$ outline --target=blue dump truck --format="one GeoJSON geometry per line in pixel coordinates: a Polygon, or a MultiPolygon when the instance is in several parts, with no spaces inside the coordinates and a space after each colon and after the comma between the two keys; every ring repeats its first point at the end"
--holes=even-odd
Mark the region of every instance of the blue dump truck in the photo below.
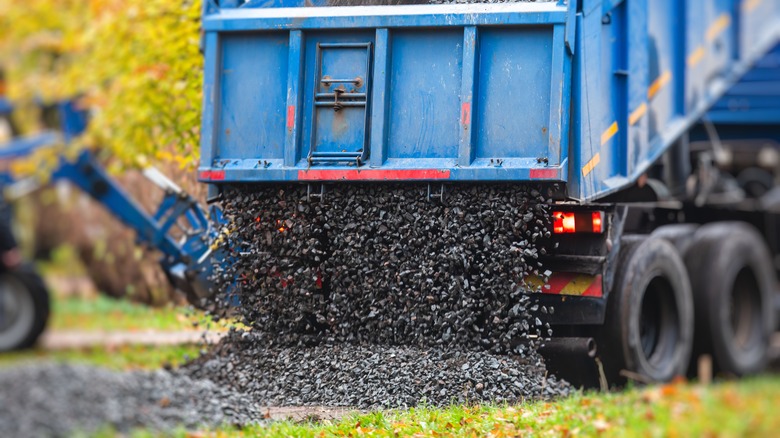
{"type": "Polygon", "coordinates": [[[200,181],[208,183],[214,199],[236,185],[259,187],[299,183],[317,195],[348,184],[428,184],[430,194],[479,183],[530,184],[547,188],[551,200],[553,250],[540,257],[548,278],[538,280],[543,293],[533,298],[556,311],[542,316],[553,328],[553,337],[546,345],[551,357],[563,357],[563,371],[575,367],[568,357],[590,357],[606,378],[665,382],[712,357],[718,372],[734,375],[752,374],[766,368],[776,319],[777,275],[780,264],[780,90],[780,2],[773,0],[573,0],[491,3],[341,5],[323,0],[205,0],[203,22],[205,72],[200,181]]]}

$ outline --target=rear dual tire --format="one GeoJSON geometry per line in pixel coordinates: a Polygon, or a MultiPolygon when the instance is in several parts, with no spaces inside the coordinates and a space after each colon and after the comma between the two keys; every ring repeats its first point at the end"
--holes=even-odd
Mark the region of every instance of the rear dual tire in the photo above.
{"type": "Polygon", "coordinates": [[[775,325],[773,298],[776,285],[776,275],[771,262],[772,258],[762,237],[754,227],[742,222],[723,222],[704,225],[698,229],[684,259],[690,275],[695,304],[695,345],[694,358],[705,354],[713,356],[717,372],[723,374],[740,376],[761,372],[766,368],[769,358],[770,339],[775,325]]]}
{"type": "Polygon", "coordinates": [[[613,289],[608,297],[607,313],[599,347],[609,382],[621,384],[627,377],[644,382],[664,382],[688,373],[694,375],[698,357],[709,354],[714,358],[715,370],[721,374],[738,376],[758,373],[766,368],[769,358],[770,338],[775,326],[773,299],[777,282],[770,253],[762,237],[754,227],[742,222],[721,222],[700,226],[685,224],[662,227],[649,236],[629,236],[622,240],[613,289]]]}
{"type": "Polygon", "coordinates": [[[683,261],[674,246],[662,238],[634,236],[623,239],[613,289],[608,298],[606,318],[601,337],[600,350],[606,376],[611,383],[623,383],[626,378],[647,382],[664,382],[686,373],[693,344],[693,301],[690,283],[683,261]]]}

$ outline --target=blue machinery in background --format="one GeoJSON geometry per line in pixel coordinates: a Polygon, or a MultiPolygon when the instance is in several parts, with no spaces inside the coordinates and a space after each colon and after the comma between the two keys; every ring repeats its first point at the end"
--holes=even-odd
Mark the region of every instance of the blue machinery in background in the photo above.
{"type": "MultiPolygon", "coordinates": [[[[204,6],[205,82],[200,180],[212,183],[363,180],[482,181],[562,181],[571,199],[592,200],[630,185],[712,108],[712,118],[722,124],[740,116],[713,105],[780,40],[780,2],[769,0],[581,0],[487,4],[316,7],[328,2],[298,0],[206,1],[204,6]]],[[[742,91],[752,103],[762,98],[747,87],[742,91]]],[[[780,113],[764,112],[775,123],[780,123],[780,113]]],[[[780,68],[769,68],[765,74],[779,76],[780,68]]]]}
{"type": "MultiPolygon", "coordinates": [[[[52,181],[66,180],[91,196],[124,224],[136,231],[139,243],[155,248],[163,254],[160,263],[168,278],[175,287],[186,293],[193,304],[200,304],[200,299],[210,295],[211,282],[210,277],[213,267],[214,260],[222,260],[221,256],[215,257],[213,244],[218,237],[217,227],[223,222],[220,210],[214,207],[209,211],[211,218],[194,199],[153,167],[143,170],[144,176],[163,190],[164,196],[154,214],[150,214],[122,189],[116,180],[106,173],[90,151],[82,151],[74,161],[61,157],[57,168],[53,170],[52,181]]],[[[46,132],[34,136],[17,138],[0,147],[0,161],[12,160],[31,156],[36,151],[67,141],[82,132],[86,126],[87,118],[85,113],[76,109],[72,101],[56,104],[60,125],[58,130],[46,132]]],[[[34,180],[18,180],[9,172],[0,172],[0,180],[5,186],[26,192],[26,185],[38,185],[34,180]]]]}

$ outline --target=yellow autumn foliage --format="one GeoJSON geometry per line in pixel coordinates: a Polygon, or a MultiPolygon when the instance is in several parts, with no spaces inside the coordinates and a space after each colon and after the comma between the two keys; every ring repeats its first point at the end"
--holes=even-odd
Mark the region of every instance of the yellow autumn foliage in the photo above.
{"type": "Polygon", "coordinates": [[[51,102],[79,95],[81,104],[91,111],[92,117],[88,130],[77,143],[98,148],[115,159],[109,160],[112,166],[127,167],[157,161],[173,161],[183,168],[192,168],[197,163],[202,85],[202,57],[199,52],[201,0],[0,0],[0,68],[5,71],[9,98],[23,109],[33,107],[32,102],[51,102]]]}

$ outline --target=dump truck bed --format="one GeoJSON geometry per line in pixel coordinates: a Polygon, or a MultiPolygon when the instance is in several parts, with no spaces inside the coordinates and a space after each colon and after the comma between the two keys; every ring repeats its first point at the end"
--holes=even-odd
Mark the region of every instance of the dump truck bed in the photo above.
{"type": "MultiPolygon", "coordinates": [[[[467,181],[560,181],[571,199],[591,200],[630,185],[687,130],[762,56],[780,39],[780,3],[768,0],[567,1],[536,3],[323,7],[252,7],[253,1],[241,7],[219,7],[207,1],[204,14],[205,46],[205,85],[200,180],[215,183],[370,180],[467,181]]],[[[299,5],[282,1],[281,6],[299,5]]]]}

